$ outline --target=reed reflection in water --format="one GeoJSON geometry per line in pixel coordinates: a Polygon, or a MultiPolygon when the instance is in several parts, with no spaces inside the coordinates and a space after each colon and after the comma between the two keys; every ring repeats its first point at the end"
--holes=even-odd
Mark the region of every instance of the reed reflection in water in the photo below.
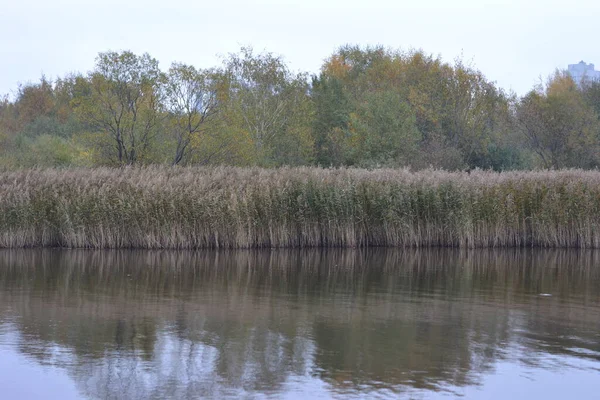
{"type": "Polygon", "coordinates": [[[46,371],[48,379],[37,377],[38,386],[51,388],[58,378],[64,380],[62,397],[107,398],[186,398],[271,396],[275,398],[334,397],[455,396],[505,397],[492,382],[501,374],[508,386],[542,390],[546,399],[561,395],[555,387],[538,388],[547,376],[577,377],[577,386],[567,393],[586,395],[600,369],[600,253],[592,251],[491,250],[424,250],[369,249],[365,250],[305,250],[196,252],[48,250],[0,250],[0,359],[0,370],[10,375],[0,379],[0,387],[11,378],[13,391],[35,371],[46,371]]]}

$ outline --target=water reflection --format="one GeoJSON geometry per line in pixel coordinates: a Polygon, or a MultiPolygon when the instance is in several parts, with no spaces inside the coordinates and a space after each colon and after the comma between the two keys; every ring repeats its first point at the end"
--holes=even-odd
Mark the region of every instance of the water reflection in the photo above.
{"type": "Polygon", "coordinates": [[[0,351],[12,351],[29,361],[29,366],[65,371],[80,396],[98,398],[195,398],[261,395],[279,397],[374,395],[395,396],[401,393],[428,397],[435,393],[464,394],[464,387],[485,388],[486,377],[496,375],[499,364],[527,370],[535,378],[535,371],[595,370],[600,366],[600,285],[599,252],[501,250],[497,251],[464,251],[442,250],[412,251],[376,250],[189,252],[23,250],[0,252],[0,351]]]}

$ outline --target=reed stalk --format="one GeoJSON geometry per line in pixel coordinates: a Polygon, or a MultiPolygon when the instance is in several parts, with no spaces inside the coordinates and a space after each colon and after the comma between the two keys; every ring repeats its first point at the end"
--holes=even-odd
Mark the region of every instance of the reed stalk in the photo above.
{"type": "Polygon", "coordinates": [[[193,167],[174,168],[152,166],[145,168],[36,169],[0,173],[0,247],[140,248],[147,249],[253,248],[284,247],[361,247],[374,246],[419,247],[439,246],[456,247],[559,247],[600,248],[600,172],[577,170],[496,173],[490,172],[453,173],[435,170],[413,171],[388,169],[371,170],[351,169],[288,168],[272,169],[220,167],[216,168],[193,167]]]}

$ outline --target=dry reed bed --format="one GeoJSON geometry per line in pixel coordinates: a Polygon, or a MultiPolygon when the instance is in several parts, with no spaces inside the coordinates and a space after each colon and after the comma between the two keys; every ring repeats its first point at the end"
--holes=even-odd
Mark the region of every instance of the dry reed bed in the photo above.
{"type": "Polygon", "coordinates": [[[453,173],[430,170],[415,172],[387,169],[380,170],[296,168],[269,169],[148,167],[142,168],[108,169],[26,170],[0,173],[0,247],[55,246],[85,248],[196,248],[408,246],[488,247],[523,246],[600,248],[600,172],[578,170],[495,173],[491,172],[453,173]]]}

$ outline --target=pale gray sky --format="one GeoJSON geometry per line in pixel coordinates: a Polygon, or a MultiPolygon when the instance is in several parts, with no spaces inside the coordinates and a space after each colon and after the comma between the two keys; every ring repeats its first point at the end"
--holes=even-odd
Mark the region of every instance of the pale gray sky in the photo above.
{"type": "Polygon", "coordinates": [[[522,94],[531,88],[540,76],[545,77],[554,70],[582,60],[600,65],[600,2],[592,0],[507,0],[503,1],[471,0],[358,1],[340,0],[243,1],[239,0],[203,1],[181,0],[0,0],[0,94],[15,91],[19,82],[37,81],[42,73],[52,78],[74,71],[90,71],[98,51],[129,49],[137,53],[148,52],[160,61],[164,70],[174,61],[190,63],[201,68],[220,64],[219,55],[235,52],[243,45],[251,45],[257,50],[266,50],[282,55],[293,70],[317,72],[324,59],[342,44],[379,44],[402,49],[419,48],[450,61],[461,55],[503,88],[522,94]]]}

